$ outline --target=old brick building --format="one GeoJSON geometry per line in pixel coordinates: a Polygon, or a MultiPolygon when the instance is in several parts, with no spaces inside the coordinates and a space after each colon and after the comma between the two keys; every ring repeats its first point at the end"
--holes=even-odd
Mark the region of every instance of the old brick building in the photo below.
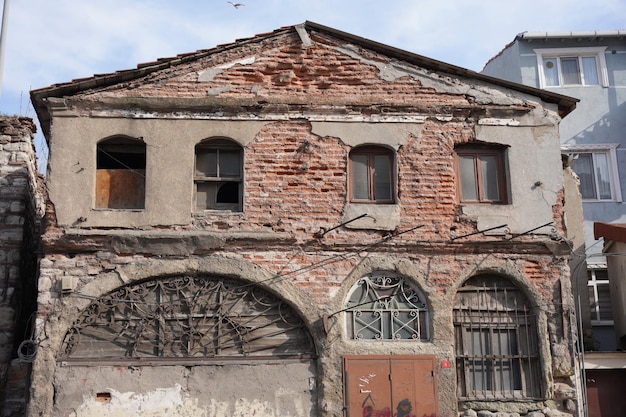
{"type": "Polygon", "coordinates": [[[135,69],[87,78],[32,91],[31,96],[50,147],[48,180],[50,226],[43,235],[38,322],[40,348],[34,364],[30,415],[54,415],[285,416],[471,416],[488,411],[537,417],[577,415],[578,401],[572,345],[575,335],[563,206],[563,183],[558,134],[558,121],[576,106],[572,98],[495,79],[309,22],[229,44],[140,65],[135,69]]]}

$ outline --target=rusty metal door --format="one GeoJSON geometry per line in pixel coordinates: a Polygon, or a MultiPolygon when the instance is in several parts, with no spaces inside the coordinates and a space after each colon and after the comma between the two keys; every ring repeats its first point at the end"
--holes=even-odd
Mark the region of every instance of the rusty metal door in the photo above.
{"type": "Polygon", "coordinates": [[[436,382],[434,377],[435,357],[431,355],[408,356],[402,355],[395,356],[344,356],[344,404],[346,417],[435,417],[437,412],[437,395],[436,382]]]}

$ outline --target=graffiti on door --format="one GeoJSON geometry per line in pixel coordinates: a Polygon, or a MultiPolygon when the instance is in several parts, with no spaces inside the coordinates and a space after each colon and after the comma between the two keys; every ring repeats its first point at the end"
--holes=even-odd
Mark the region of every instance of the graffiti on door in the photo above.
{"type": "MultiPolygon", "coordinates": [[[[410,399],[404,399],[399,402],[396,407],[396,412],[392,415],[390,407],[385,407],[379,410],[376,409],[372,399],[370,395],[368,395],[363,403],[363,410],[362,417],[417,417],[411,413],[413,409],[410,399]],[[371,404],[367,403],[371,402],[371,404]]],[[[431,416],[424,415],[423,417],[431,417],[431,416]]]]}
{"type": "Polygon", "coordinates": [[[433,417],[437,416],[436,389],[436,383],[433,376],[435,363],[433,356],[426,355],[386,356],[356,356],[344,356],[345,382],[345,401],[346,417],[433,417]]]}

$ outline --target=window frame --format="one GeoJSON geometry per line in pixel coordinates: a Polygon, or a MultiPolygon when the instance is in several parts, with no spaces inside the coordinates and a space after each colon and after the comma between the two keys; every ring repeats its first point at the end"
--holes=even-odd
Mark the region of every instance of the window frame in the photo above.
{"type": "Polygon", "coordinates": [[[362,145],[352,149],[349,154],[349,173],[348,177],[349,185],[349,202],[354,203],[387,204],[393,204],[396,202],[397,178],[396,155],[394,150],[384,146],[378,145],[362,145]],[[376,198],[374,175],[375,177],[374,156],[384,156],[389,158],[389,175],[390,183],[389,183],[391,199],[376,198]],[[355,170],[353,157],[358,155],[365,155],[368,157],[367,166],[367,181],[368,199],[355,198],[355,170]]]}
{"type": "Polygon", "coordinates": [[[93,206],[95,210],[144,210],[146,206],[146,184],[147,150],[145,142],[140,138],[135,138],[124,135],[115,135],[103,139],[97,142],[95,156],[95,178],[93,206]]]}
{"type": "Polygon", "coordinates": [[[460,203],[496,204],[499,205],[509,204],[508,185],[508,176],[506,160],[506,147],[502,145],[464,145],[456,147],[454,151],[455,165],[457,198],[460,203]],[[484,197],[484,185],[482,171],[479,166],[480,156],[496,156],[496,164],[497,186],[499,196],[499,200],[490,200],[484,197]],[[460,165],[461,156],[472,156],[474,159],[474,182],[477,199],[467,199],[463,198],[462,178],[461,166],[460,165]]]}
{"type": "Polygon", "coordinates": [[[196,144],[194,148],[194,196],[193,205],[196,212],[208,211],[239,212],[243,211],[243,193],[244,171],[244,154],[243,147],[235,141],[226,137],[213,137],[204,140],[196,144]],[[217,194],[221,186],[237,183],[237,202],[221,202],[215,201],[212,205],[208,204],[204,207],[198,206],[198,185],[212,184],[215,188],[214,192],[217,200],[217,194]],[[220,151],[238,151],[239,171],[238,175],[220,175],[220,151]],[[198,156],[203,152],[208,153],[212,150],[216,150],[215,175],[205,175],[198,169],[198,156]]]}
{"type": "Polygon", "coordinates": [[[429,341],[431,336],[430,327],[431,314],[427,299],[417,285],[405,276],[391,272],[375,271],[362,277],[351,287],[346,296],[344,304],[345,330],[346,337],[350,340],[367,341],[389,341],[393,342],[420,341],[429,341]],[[410,334],[410,337],[403,337],[410,334]]]}
{"type": "MultiPolygon", "coordinates": [[[[586,144],[582,145],[561,145],[561,152],[569,158],[574,158],[578,154],[592,154],[593,168],[595,172],[595,166],[596,160],[593,154],[605,154],[607,158],[609,180],[610,182],[611,198],[607,199],[595,198],[582,198],[583,202],[622,202],[622,198],[620,178],[617,163],[617,155],[616,150],[619,144],[603,144],[593,145],[586,144]]],[[[600,195],[598,180],[594,175],[594,189],[596,196],[600,195]]],[[[570,168],[573,163],[570,163],[570,168]]],[[[575,173],[576,171],[572,168],[575,173]]]]}
{"type": "Polygon", "coordinates": [[[583,87],[600,86],[605,87],[609,87],[608,73],[605,56],[605,51],[607,47],[590,47],[568,48],[539,48],[533,50],[537,56],[537,60],[539,80],[539,88],[583,87]],[[561,69],[561,59],[565,58],[578,58],[578,68],[581,84],[564,84],[561,69]],[[595,57],[598,77],[598,84],[585,84],[583,71],[581,69],[581,59],[584,57],[595,57]],[[544,59],[555,58],[557,61],[557,68],[559,80],[559,85],[547,85],[543,63],[544,59]]]}
{"type": "Polygon", "coordinates": [[[610,300],[610,282],[608,276],[608,271],[606,267],[588,268],[588,278],[587,285],[589,293],[590,315],[591,324],[594,326],[614,326],[614,320],[611,301],[610,300]],[[611,316],[610,320],[602,319],[602,313],[600,306],[598,291],[598,286],[606,286],[609,294],[609,312],[611,316]],[[607,273],[606,278],[598,279],[596,272],[598,271],[603,271],[607,273]],[[593,296],[593,305],[590,303],[593,296]]]}
{"type": "Polygon", "coordinates": [[[545,383],[541,368],[537,318],[529,299],[516,284],[506,277],[489,273],[472,276],[459,288],[455,297],[453,309],[454,341],[457,372],[457,387],[459,399],[465,401],[538,400],[542,398],[545,383]],[[516,335],[502,341],[501,332],[516,335]],[[483,334],[489,335],[488,350],[483,342],[483,334]],[[478,352],[476,352],[476,333],[479,337],[478,352]]]}

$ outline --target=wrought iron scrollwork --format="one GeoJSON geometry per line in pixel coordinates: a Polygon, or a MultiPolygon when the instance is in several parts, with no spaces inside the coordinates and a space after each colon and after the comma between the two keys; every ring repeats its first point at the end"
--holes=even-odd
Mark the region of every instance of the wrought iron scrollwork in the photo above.
{"type": "Polygon", "coordinates": [[[404,339],[425,340],[429,339],[428,324],[428,309],[423,296],[417,288],[402,276],[390,273],[374,273],[361,278],[350,291],[346,305],[347,325],[350,336],[355,339],[381,339],[400,340],[404,339]]]}
{"type": "Polygon", "coordinates": [[[150,280],[138,284],[122,287],[94,301],[85,309],[66,334],[61,352],[62,359],[151,358],[215,358],[273,356],[283,357],[313,355],[314,349],[311,336],[297,313],[287,304],[273,295],[255,286],[237,280],[215,277],[178,276],[150,280]]]}

